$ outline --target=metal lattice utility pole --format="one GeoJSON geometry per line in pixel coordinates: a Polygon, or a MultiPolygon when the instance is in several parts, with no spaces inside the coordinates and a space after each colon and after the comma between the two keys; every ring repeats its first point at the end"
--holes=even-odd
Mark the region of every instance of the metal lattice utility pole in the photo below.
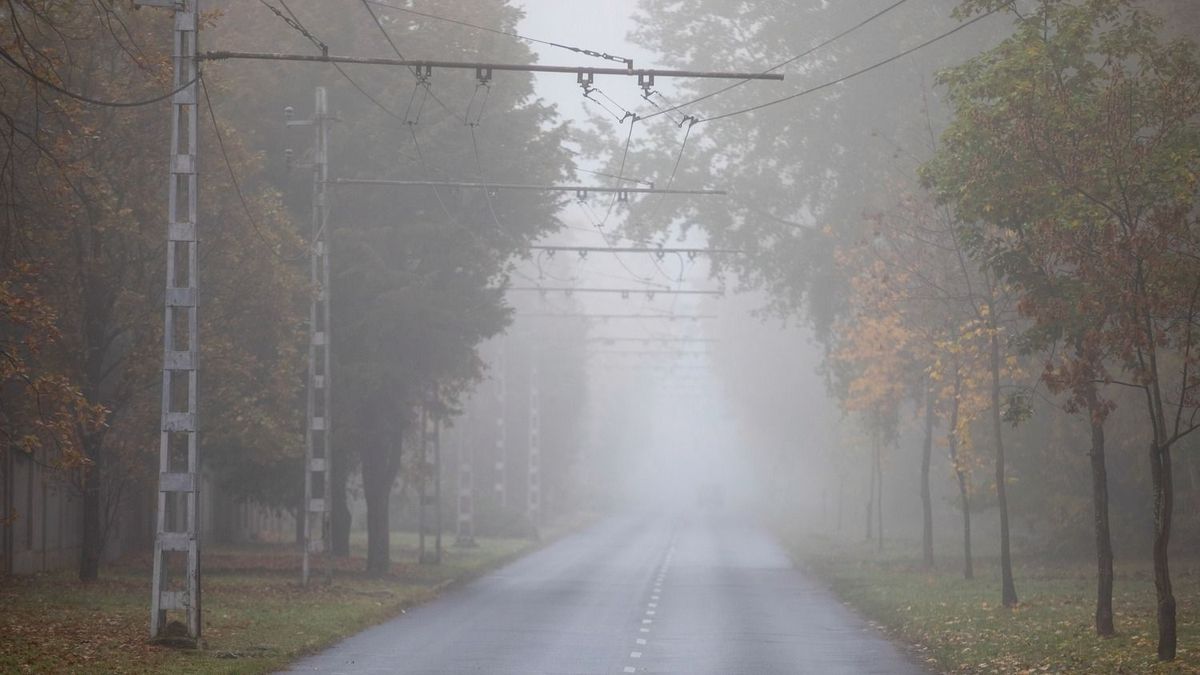
{"type": "Polygon", "coordinates": [[[527,515],[531,529],[531,534],[535,539],[539,537],[542,507],[541,476],[541,409],[538,356],[535,349],[530,357],[528,416],[527,515]]]}
{"type": "Polygon", "coordinates": [[[497,373],[496,382],[497,418],[496,440],[495,444],[496,458],[494,467],[496,476],[495,483],[495,489],[500,509],[507,509],[507,468],[506,464],[507,426],[506,418],[507,412],[506,367],[505,343],[501,340],[499,344],[496,362],[497,373]]]}
{"type": "Polygon", "coordinates": [[[197,442],[198,420],[197,398],[199,341],[197,312],[199,295],[197,221],[197,125],[198,119],[197,0],[176,0],[172,2],[143,2],[174,9],[173,44],[173,88],[180,88],[171,98],[170,148],[166,276],[160,441],[160,468],[153,570],[150,629],[151,639],[185,639],[197,646],[201,639],[200,514],[199,504],[200,456],[197,442]],[[168,612],[181,611],[186,615],[186,637],[168,629],[168,612]]]}
{"type": "Polygon", "coordinates": [[[434,518],[433,522],[435,537],[435,562],[440,564],[442,557],[442,526],[441,473],[442,469],[441,460],[442,449],[441,440],[442,423],[440,417],[435,416],[433,430],[433,462],[432,466],[433,478],[433,494],[434,518]]]}
{"type": "Polygon", "coordinates": [[[440,474],[440,423],[427,406],[422,409],[420,417],[420,444],[417,493],[418,497],[418,561],[423,564],[440,564],[441,553],[440,474]],[[432,532],[435,542],[432,554],[427,551],[426,540],[432,532]]]}
{"type": "MultiPolygon", "coordinates": [[[[328,181],[328,143],[330,122],[326,91],[322,86],[315,90],[314,114],[310,120],[287,120],[287,126],[311,126],[313,130],[313,145],[311,149],[312,191],[312,230],[310,244],[310,280],[313,287],[310,308],[310,331],[307,388],[307,414],[304,481],[303,546],[301,579],[302,585],[308,585],[311,575],[313,554],[324,553],[326,560],[326,582],[332,579],[331,494],[332,456],[330,326],[330,276],[327,187],[328,181]]],[[[284,114],[291,116],[290,106],[284,114]]]]}
{"type": "Polygon", "coordinates": [[[457,467],[456,538],[455,545],[461,547],[476,547],[474,536],[474,466],[473,439],[471,438],[472,416],[467,412],[460,418],[457,435],[457,467]]]}

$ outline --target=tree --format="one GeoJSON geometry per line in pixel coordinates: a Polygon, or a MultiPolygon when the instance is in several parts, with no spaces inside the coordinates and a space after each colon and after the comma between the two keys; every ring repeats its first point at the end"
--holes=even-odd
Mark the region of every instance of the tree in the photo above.
{"type": "MultiPolygon", "coordinates": [[[[414,427],[415,409],[433,400],[446,411],[456,409],[460,395],[484,373],[475,346],[504,329],[510,321],[503,294],[511,257],[523,254],[530,242],[556,227],[559,198],[552,194],[430,188],[377,190],[348,186],[335,192],[331,208],[332,324],[335,465],[334,505],[344,500],[347,453],[358,456],[368,510],[368,571],[379,575],[390,571],[388,505],[414,427]]],[[[533,183],[551,183],[570,175],[570,157],[562,147],[566,134],[553,109],[534,97],[530,74],[497,71],[493,80],[480,83],[472,72],[439,70],[425,83],[403,69],[256,63],[219,71],[239,93],[239,107],[246,119],[278,117],[281,106],[311,100],[314,85],[326,86],[341,123],[334,127],[329,170],[334,177],[493,180],[500,175],[520,173],[533,183]],[[281,83],[267,95],[259,83],[281,83]]],[[[352,8],[321,3],[295,9],[299,23],[333,48],[345,44],[386,54],[398,46],[406,57],[529,63],[534,56],[525,45],[408,13],[351,2],[352,8]]],[[[256,2],[231,4],[221,22],[220,39],[236,45],[267,39],[311,49],[305,38],[256,2]]],[[[522,14],[506,1],[441,2],[424,9],[508,30],[514,29],[522,14]]],[[[258,129],[252,140],[280,158],[284,147],[278,136],[258,129]]],[[[300,214],[308,208],[307,188],[293,191],[288,205],[300,214]]]]}
{"type": "Polygon", "coordinates": [[[53,363],[39,358],[44,351],[52,350],[61,337],[53,310],[36,292],[37,269],[26,263],[13,263],[0,280],[0,435],[2,452],[19,451],[32,458],[48,458],[51,466],[71,476],[86,470],[87,460],[81,449],[80,435],[95,432],[103,427],[107,412],[100,406],[90,403],[68,376],[56,370],[53,363]]]}
{"type": "MultiPolygon", "coordinates": [[[[1160,660],[1174,659],[1176,649],[1176,610],[1168,562],[1174,494],[1171,452],[1176,443],[1197,428],[1196,321],[1200,279],[1200,236],[1195,215],[1197,169],[1200,165],[1200,98],[1195,96],[1200,77],[1195,45],[1185,41],[1162,42],[1156,35],[1158,22],[1126,0],[1042,1],[1031,13],[1017,15],[1015,34],[994,49],[944,74],[957,114],[927,175],[943,199],[953,202],[961,218],[997,229],[976,239],[976,253],[993,268],[1021,283],[1021,270],[1036,268],[1043,287],[1024,286],[1022,307],[1040,329],[1064,336],[1074,355],[1064,366],[1047,368],[1048,378],[1069,390],[1099,423],[1108,404],[1094,395],[1092,385],[1112,378],[1101,368],[1108,353],[1124,375],[1121,383],[1141,392],[1154,504],[1153,547],[1160,660]],[[1062,317],[1041,309],[1048,288],[1050,300],[1075,301],[1076,311],[1062,317]]],[[[1101,573],[1096,629],[1104,633],[1104,554],[1098,551],[1101,573]]],[[[995,6],[999,3],[973,0],[962,4],[964,14],[995,6]]],[[[1104,439],[1099,426],[1093,424],[1093,455],[1099,458],[1104,439]]],[[[1103,464],[1093,463],[1093,482],[1099,485],[1103,464]]],[[[1096,493],[1097,510],[1104,495],[1096,493]]]]}
{"type": "Polygon", "coordinates": [[[720,0],[642,0],[642,19],[634,38],[659,52],[666,65],[690,68],[762,70],[788,60],[785,83],[741,83],[727,92],[711,95],[721,88],[705,81],[684,82],[664,99],[655,94],[643,113],[659,115],[639,126],[657,125],[648,151],[630,153],[629,176],[671,176],[671,162],[681,157],[674,182],[680,186],[720,185],[731,193],[730,200],[651,201],[631,209],[628,229],[636,236],[668,231],[672,221],[702,227],[712,245],[745,251],[726,263],[744,285],[768,292],[767,308],[782,316],[800,316],[810,323],[818,340],[823,340],[848,302],[849,281],[834,263],[837,249],[851,247],[869,231],[864,215],[892,207],[897,184],[915,188],[913,174],[920,159],[904,149],[921,147],[927,135],[927,105],[917,96],[935,70],[976,52],[979,41],[944,42],[889,69],[779,105],[697,125],[687,133],[678,127],[683,113],[710,118],[843,76],[928,39],[946,25],[948,3],[927,3],[882,14],[851,35],[820,48],[813,47],[870,15],[861,3],[835,3],[812,0],[796,3],[731,3],[720,0]],[[666,115],[659,110],[703,96],[703,100],[666,115]]]}
{"type": "MultiPolygon", "coordinates": [[[[999,337],[1003,327],[990,311],[1006,302],[1007,296],[986,286],[987,276],[967,260],[960,227],[947,209],[939,209],[923,195],[905,194],[890,210],[871,216],[871,235],[839,256],[838,263],[852,275],[851,309],[844,324],[836,324],[834,333],[842,346],[833,355],[845,363],[840,370],[850,375],[849,393],[860,396],[874,392],[898,406],[899,397],[910,397],[924,413],[921,472],[923,519],[923,556],[926,566],[932,566],[932,506],[928,480],[937,407],[950,410],[949,450],[959,484],[964,521],[965,576],[971,576],[970,536],[969,463],[964,455],[969,444],[971,424],[982,410],[977,403],[985,390],[988,409],[996,410],[1001,404],[1000,378],[1010,382],[1019,372],[1007,345],[1001,355],[999,337]],[[989,295],[980,298],[978,288],[989,288],[989,295]],[[885,363],[887,372],[876,372],[885,363]]],[[[1003,524],[1007,511],[1003,481],[998,479],[997,498],[1003,524]]],[[[1009,555],[1001,555],[1006,587],[1011,591],[1011,564],[1009,555]]],[[[994,446],[1002,450],[999,427],[992,426],[994,446]]],[[[1004,467],[1002,451],[997,453],[996,467],[1004,467]]],[[[877,409],[882,401],[867,399],[867,405],[877,409]]],[[[1002,550],[1006,549],[1006,528],[1002,528],[1002,550]]]]}
{"type": "MultiPolygon", "coordinates": [[[[125,493],[157,477],[157,464],[146,449],[157,447],[162,348],[162,242],[164,237],[167,128],[166,103],[118,107],[94,103],[146,98],[130,92],[160,91],[170,60],[157,37],[169,33],[169,16],[106,3],[83,4],[9,3],[3,39],[10,62],[2,72],[6,167],[21,166],[4,177],[7,207],[0,215],[4,271],[36,264],[39,278],[27,285],[49,309],[57,337],[36,355],[35,368],[60,373],[89,405],[107,411],[103,424],[80,424],[75,432],[82,457],[77,485],[82,494],[82,546],[79,575],[85,582],[96,578],[107,532],[125,493]]],[[[304,283],[281,262],[276,251],[297,244],[288,231],[290,224],[271,193],[251,191],[247,203],[259,216],[254,236],[236,200],[201,200],[201,225],[204,238],[205,310],[201,315],[202,357],[207,366],[200,393],[209,409],[229,422],[205,437],[203,451],[214,460],[228,452],[286,452],[287,438],[270,432],[288,426],[294,386],[287,369],[304,283]]],[[[235,172],[251,173],[261,168],[230,138],[226,148],[235,172]]],[[[234,192],[224,171],[209,174],[205,189],[217,194],[234,192]]],[[[212,136],[205,137],[205,157],[222,156],[212,136]]]]}

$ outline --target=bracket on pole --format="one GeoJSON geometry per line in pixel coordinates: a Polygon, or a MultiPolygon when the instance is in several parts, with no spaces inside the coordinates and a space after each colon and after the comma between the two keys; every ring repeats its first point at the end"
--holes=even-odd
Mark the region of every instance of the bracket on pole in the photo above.
{"type": "Polygon", "coordinates": [[[654,73],[638,73],[638,86],[642,88],[647,98],[650,94],[654,86],[654,73]]]}

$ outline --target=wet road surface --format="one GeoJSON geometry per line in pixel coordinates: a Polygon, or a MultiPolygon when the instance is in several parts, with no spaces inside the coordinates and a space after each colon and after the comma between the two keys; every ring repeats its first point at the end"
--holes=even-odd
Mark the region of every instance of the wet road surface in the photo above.
{"type": "Polygon", "coordinates": [[[729,514],[691,514],[680,517],[612,517],[386,622],[293,665],[291,672],[436,674],[483,673],[494,675],[646,673],[745,675],[767,675],[799,673],[917,675],[925,672],[811,579],[793,567],[786,554],[765,531],[751,521],[729,514]]]}

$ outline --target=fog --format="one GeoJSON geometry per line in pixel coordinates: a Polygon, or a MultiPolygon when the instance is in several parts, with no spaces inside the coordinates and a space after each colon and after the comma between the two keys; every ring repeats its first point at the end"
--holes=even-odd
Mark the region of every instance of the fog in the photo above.
{"type": "Polygon", "coordinates": [[[369,669],[415,672],[1134,672],[1195,665],[1200,544],[1200,50],[1200,4],[1179,0],[950,0],[750,2],[727,0],[145,0],[83,3],[13,0],[0,12],[0,598],[12,596],[23,638],[0,642],[0,670],[139,670],[115,641],[79,662],[30,636],[61,633],[40,587],[67,574],[81,583],[46,594],[64,607],[93,606],[96,583],[111,575],[139,593],[99,612],[151,643],[151,668],[176,669],[181,645],[208,659],[244,659],[249,671],[369,669]],[[258,592],[264,603],[251,614],[236,603],[258,592]]]}

